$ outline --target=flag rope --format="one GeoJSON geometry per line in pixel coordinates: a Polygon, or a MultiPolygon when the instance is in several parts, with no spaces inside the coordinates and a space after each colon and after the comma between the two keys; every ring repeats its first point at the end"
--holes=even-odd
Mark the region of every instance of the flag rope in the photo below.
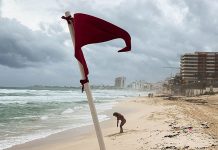
{"type": "Polygon", "coordinates": [[[84,87],[85,83],[88,83],[89,81],[87,77],[85,78],[87,79],[80,80],[80,82],[82,86],[82,94],[84,91],[84,87]]]}
{"type": "Polygon", "coordinates": [[[70,24],[71,24],[72,21],[73,23],[73,17],[71,15],[69,16],[65,17],[67,16],[62,16],[61,18],[67,21],[69,25],[70,24]]]}

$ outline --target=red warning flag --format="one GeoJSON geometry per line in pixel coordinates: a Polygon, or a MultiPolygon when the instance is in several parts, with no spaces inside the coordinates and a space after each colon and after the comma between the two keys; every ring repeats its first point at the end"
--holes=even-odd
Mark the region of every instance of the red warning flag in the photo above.
{"type": "Polygon", "coordinates": [[[123,39],[125,41],[126,47],[125,47],[117,52],[123,52],[130,51],[131,49],[131,38],[128,32],[119,27],[112,24],[106,21],[96,17],[85,14],[79,13],[75,13],[73,19],[71,16],[67,17],[62,16],[62,18],[67,20],[69,24],[71,19],[72,23],[73,21],[73,26],[75,34],[75,56],[78,61],[82,64],[84,71],[86,79],[81,81],[82,84],[88,82],[88,73],[89,73],[87,65],[81,48],[86,45],[89,44],[98,43],[107,41],[119,38],[123,39]]]}

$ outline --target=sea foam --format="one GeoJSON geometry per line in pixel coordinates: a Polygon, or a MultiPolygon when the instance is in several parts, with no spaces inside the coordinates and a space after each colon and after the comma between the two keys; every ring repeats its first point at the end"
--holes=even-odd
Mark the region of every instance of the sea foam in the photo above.
{"type": "Polygon", "coordinates": [[[67,109],[60,114],[69,114],[74,112],[74,110],[70,108],[67,109]]]}

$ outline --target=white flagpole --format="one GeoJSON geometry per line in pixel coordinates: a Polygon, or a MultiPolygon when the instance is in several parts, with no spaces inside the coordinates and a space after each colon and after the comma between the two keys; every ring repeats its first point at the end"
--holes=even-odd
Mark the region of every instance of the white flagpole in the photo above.
{"type": "MultiPolygon", "coordinates": [[[[84,85],[84,89],[86,93],[88,101],[88,102],[90,109],[93,121],[95,128],[96,134],[97,136],[100,149],[101,150],[106,150],[102,134],[98,118],[95,106],[93,100],[93,98],[92,93],[90,88],[89,83],[85,83],[84,85]]],[[[74,28],[70,25],[72,24],[68,24],[69,29],[71,36],[73,44],[75,45],[74,32],[74,28]]],[[[84,69],[83,68],[82,64],[78,61],[79,66],[82,78],[82,80],[85,79],[84,69]]],[[[71,15],[69,11],[67,11],[66,13],[65,11],[65,16],[67,17],[71,15]]]]}

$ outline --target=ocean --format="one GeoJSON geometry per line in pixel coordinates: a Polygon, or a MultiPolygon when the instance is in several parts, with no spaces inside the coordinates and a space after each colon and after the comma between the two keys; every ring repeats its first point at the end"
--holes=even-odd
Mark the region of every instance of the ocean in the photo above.
{"type": "MultiPolygon", "coordinates": [[[[85,93],[81,93],[81,89],[71,88],[59,88],[37,88],[36,89],[30,88],[1,88],[0,91],[0,150],[1,150],[36,139],[42,138],[50,135],[56,133],[66,130],[92,124],[92,120],[88,104],[85,93]]],[[[117,90],[96,89],[92,90],[95,104],[98,115],[100,121],[108,120],[109,116],[105,115],[104,112],[110,109],[119,101],[126,100],[125,98],[130,97],[134,97],[139,95],[147,95],[147,92],[136,91],[130,90],[117,90]]]]}

